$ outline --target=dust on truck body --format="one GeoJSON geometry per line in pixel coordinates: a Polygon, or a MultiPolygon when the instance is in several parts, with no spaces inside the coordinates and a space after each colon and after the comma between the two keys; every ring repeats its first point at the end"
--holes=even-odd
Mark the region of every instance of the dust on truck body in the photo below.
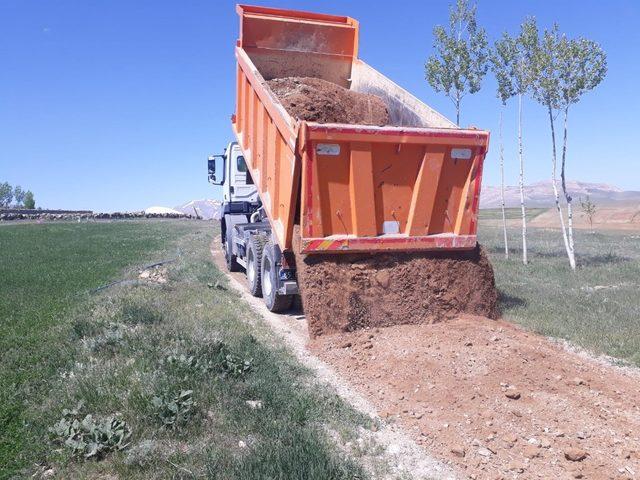
{"type": "MultiPolygon", "coordinates": [[[[348,17],[239,5],[240,35],[234,52],[237,60],[236,111],[232,118],[233,130],[261,202],[263,221],[280,256],[278,267],[286,271],[292,264],[287,254],[293,250],[294,227],[299,224],[300,253],[318,255],[340,254],[344,252],[421,251],[471,250],[477,246],[477,220],[483,161],[487,152],[489,137],[488,131],[460,128],[358,58],[358,21],[348,17]],[[323,79],[358,92],[374,94],[383,100],[389,112],[390,126],[315,123],[292,118],[265,82],[283,77],[313,77],[323,79]]],[[[240,250],[250,237],[237,230],[240,250]]],[[[245,251],[237,251],[239,259],[245,251]]]]}

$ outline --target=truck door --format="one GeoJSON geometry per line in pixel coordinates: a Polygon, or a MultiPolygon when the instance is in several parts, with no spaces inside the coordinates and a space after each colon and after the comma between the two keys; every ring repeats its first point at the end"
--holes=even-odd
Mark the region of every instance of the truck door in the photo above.
{"type": "Polygon", "coordinates": [[[230,160],[229,171],[231,183],[230,194],[232,202],[254,202],[258,201],[258,196],[257,191],[247,167],[244,157],[238,145],[234,144],[231,149],[229,157],[230,160]]]}

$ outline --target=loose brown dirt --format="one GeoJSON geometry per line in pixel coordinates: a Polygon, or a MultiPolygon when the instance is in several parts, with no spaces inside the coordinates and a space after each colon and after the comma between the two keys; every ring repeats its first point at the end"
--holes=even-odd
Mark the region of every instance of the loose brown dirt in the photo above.
{"type": "MultiPolygon", "coordinates": [[[[299,286],[311,337],[330,333],[354,331],[358,329],[403,324],[435,323],[462,313],[467,313],[496,318],[498,314],[497,303],[497,293],[492,268],[484,251],[479,246],[474,251],[444,254],[440,253],[408,253],[305,255],[297,254],[296,263],[299,286]]],[[[294,244],[294,252],[300,250],[294,244]]]]}
{"type": "Polygon", "coordinates": [[[369,125],[386,125],[390,122],[387,108],[383,101],[377,96],[355,92],[330,82],[316,78],[304,77],[275,78],[266,83],[279,99],[289,114],[302,120],[323,123],[339,123],[369,125]]]}
{"type": "Polygon", "coordinates": [[[310,343],[311,351],[331,365],[374,404],[383,417],[401,423],[423,445],[437,456],[453,464],[469,478],[568,479],[572,478],[605,479],[637,478],[640,473],[640,394],[638,375],[567,351],[543,337],[526,332],[506,322],[471,316],[462,316],[454,320],[437,324],[403,325],[319,337],[310,343]]]}

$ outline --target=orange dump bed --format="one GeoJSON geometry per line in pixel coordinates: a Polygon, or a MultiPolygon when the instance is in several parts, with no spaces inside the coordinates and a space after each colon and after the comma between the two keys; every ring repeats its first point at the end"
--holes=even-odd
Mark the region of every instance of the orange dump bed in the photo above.
{"type": "Polygon", "coordinates": [[[302,252],[309,253],[397,250],[452,250],[473,249],[476,244],[477,219],[483,162],[488,148],[489,132],[473,129],[461,129],[358,58],[358,22],[348,17],[239,5],[240,35],[236,49],[237,67],[237,103],[232,125],[281,249],[291,249],[294,225],[300,223],[302,252]],[[386,103],[392,125],[381,127],[307,122],[292,118],[266,84],[269,79],[294,76],[320,78],[359,92],[376,94],[386,103]]]}

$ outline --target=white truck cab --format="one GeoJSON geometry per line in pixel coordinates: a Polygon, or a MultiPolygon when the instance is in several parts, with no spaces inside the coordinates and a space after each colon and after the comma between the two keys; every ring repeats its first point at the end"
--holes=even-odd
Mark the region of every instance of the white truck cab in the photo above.
{"type": "Polygon", "coordinates": [[[253,295],[263,297],[268,308],[275,312],[283,311],[289,308],[298,292],[295,271],[284,258],[277,243],[272,238],[271,226],[262,209],[262,204],[240,148],[236,142],[231,142],[222,155],[212,155],[208,157],[208,172],[209,182],[222,187],[223,199],[220,222],[221,240],[227,266],[230,271],[245,269],[250,290],[253,295]]]}
{"type": "Polygon", "coordinates": [[[223,192],[223,202],[249,202],[254,203],[259,201],[256,188],[248,171],[243,154],[239,146],[236,142],[232,142],[227,147],[224,154],[220,156],[210,156],[208,161],[214,160],[214,181],[217,164],[217,158],[222,158],[221,168],[222,172],[221,184],[223,192]]]}

